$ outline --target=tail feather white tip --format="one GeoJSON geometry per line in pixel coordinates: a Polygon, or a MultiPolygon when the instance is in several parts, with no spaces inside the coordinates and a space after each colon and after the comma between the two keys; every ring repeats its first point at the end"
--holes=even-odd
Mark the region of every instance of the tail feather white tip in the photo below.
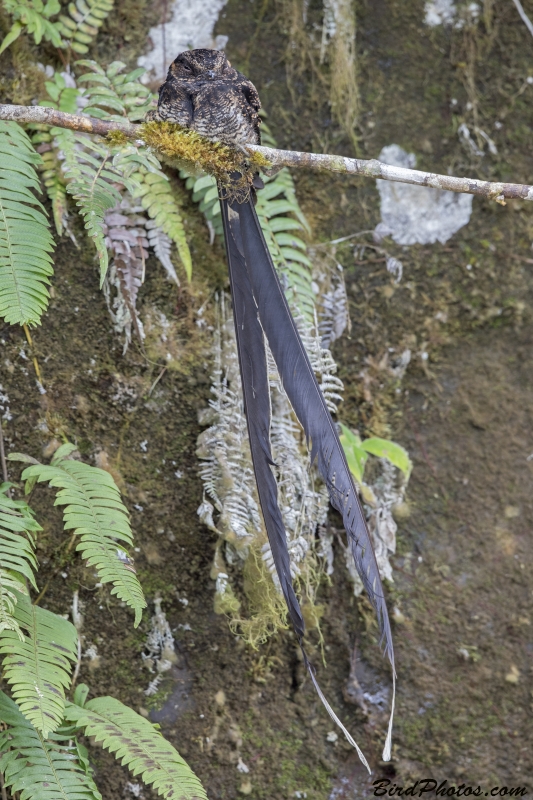
{"type": "Polygon", "coordinates": [[[393,668],[393,689],[391,709],[389,722],[388,731],[383,751],[382,758],[383,761],[391,761],[392,737],[393,722],[395,703],[396,677],[395,673],[393,668]]]}

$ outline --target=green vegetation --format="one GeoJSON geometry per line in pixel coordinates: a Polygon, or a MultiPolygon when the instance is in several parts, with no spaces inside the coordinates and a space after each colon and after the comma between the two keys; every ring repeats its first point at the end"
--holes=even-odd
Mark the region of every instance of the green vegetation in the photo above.
{"type": "Polygon", "coordinates": [[[412,463],[406,450],[400,444],[378,437],[371,437],[364,440],[341,423],[342,434],[340,440],[343,446],[351,473],[359,484],[363,483],[365,468],[369,454],[379,458],[384,458],[403,473],[406,483],[409,479],[412,468],[412,463]]]}
{"type": "Polygon", "coordinates": [[[75,53],[85,54],[88,50],[87,45],[93,40],[101,26],[113,7],[113,0],[77,0],[68,4],[68,14],[61,14],[62,8],[58,0],[48,0],[44,3],[40,0],[3,0],[4,7],[14,21],[11,29],[0,45],[0,53],[8,47],[24,32],[32,35],[36,45],[42,40],[49,41],[57,48],[71,48],[75,53]]]}
{"type": "MultiPolygon", "coordinates": [[[[35,552],[36,538],[41,528],[27,502],[11,499],[12,484],[4,483],[0,488],[0,646],[5,680],[10,685],[14,701],[0,692],[0,717],[5,727],[0,736],[0,769],[4,774],[4,784],[15,792],[23,789],[28,800],[36,798],[92,799],[101,797],[92,778],[86,752],[76,737],[80,734],[90,735],[113,753],[119,751],[122,762],[147,783],[152,784],[160,796],[170,798],[178,787],[184,798],[205,798],[201,784],[174,748],[143,718],[114,698],[98,698],[85,704],[89,688],[79,685],[71,703],[65,698],[72,682],[72,667],[82,657],[76,627],[66,619],[31,602],[28,586],[36,587],[35,576],[38,567],[35,552]]],[[[27,495],[39,480],[59,489],[56,504],[64,506],[64,529],[71,530],[88,564],[96,566],[100,582],[113,582],[113,592],[135,611],[135,624],[139,623],[146,601],[125,548],[133,542],[127,513],[117,488],[109,473],[74,459],[75,446],[65,442],[55,453],[50,466],[43,465],[26,455],[10,454],[10,460],[31,463],[23,472],[27,495]]]]}

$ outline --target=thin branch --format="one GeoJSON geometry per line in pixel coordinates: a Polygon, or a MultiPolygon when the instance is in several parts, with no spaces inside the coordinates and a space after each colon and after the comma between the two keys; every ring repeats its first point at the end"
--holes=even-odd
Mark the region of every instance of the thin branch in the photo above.
{"type": "MultiPolygon", "coordinates": [[[[412,184],[460,193],[466,193],[480,196],[502,203],[507,199],[520,199],[533,201],[533,186],[529,185],[483,181],[471,178],[443,175],[388,165],[374,159],[370,160],[354,159],[336,155],[320,154],[273,149],[251,144],[246,146],[247,152],[260,154],[270,162],[271,167],[279,168],[284,166],[334,172],[351,175],[361,175],[375,179],[412,184]]],[[[0,119],[16,121],[22,123],[41,123],[105,136],[112,131],[119,131],[130,139],[142,139],[142,126],[126,122],[112,122],[79,115],[69,114],[45,107],[28,107],[12,105],[0,105],[0,119]]],[[[176,151],[175,155],[180,158],[180,153],[176,151]]]]}
{"type": "Polygon", "coordinates": [[[33,123],[44,124],[104,136],[115,130],[122,132],[129,138],[138,138],[139,132],[139,126],[130,123],[126,120],[122,122],[106,121],[84,115],[70,114],[52,108],[38,106],[26,107],[22,105],[0,105],[0,119],[16,121],[22,123],[33,123]]]}
{"type": "Polygon", "coordinates": [[[341,156],[269,149],[255,145],[246,145],[248,151],[260,153],[269,159],[274,166],[301,167],[355,175],[362,175],[376,179],[405,183],[462,193],[474,194],[501,202],[505,199],[521,199],[533,201],[533,186],[529,185],[483,181],[471,178],[463,178],[420,171],[385,164],[375,159],[370,160],[354,159],[341,156]]]}

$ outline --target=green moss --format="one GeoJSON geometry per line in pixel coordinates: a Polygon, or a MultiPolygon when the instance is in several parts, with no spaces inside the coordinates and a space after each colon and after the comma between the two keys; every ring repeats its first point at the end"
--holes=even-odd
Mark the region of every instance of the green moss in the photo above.
{"type": "Polygon", "coordinates": [[[238,188],[246,189],[250,186],[253,174],[258,168],[271,166],[269,161],[259,154],[253,154],[245,159],[241,153],[222,143],[211,141],[190,130],[169,122],[154,121],[145,123],[141,128],[140,134],[144,141],[174,166],[180,167],[193,165],[198,169],[213,175],[224,184],[228,184],[228,175],[233,172],[241,172],[242,178],[238,188]]]}
{"type": "Polygon", "coordinates": [[[230,584],[228,583],[223,594],[217,591],[215,594],[214,603],[214,610],[216,614],[223,614],[235,619],[237,618],[241,607],[241,603],[236,596],[230,584]]]}
{"type": "Polygon", "coordinates": [[[113,130],[108,133],[106,138],[112,146],[121,146],[125,145],[129,143],[129,139],[122,131],[118,130],[113,130]]]}
{"type": "MultiPolygon", "coordinates": [[[[306,796],[308,800],[321,800],[329,795],[331,788],[330,773],[322,765],[318,764],[312,769],[305,764],[299,763],[296,757],[303,742],[299,741],[293,758],[285,758],[278,764],[275,785],[280,790],[285,790],[290,798],[298,792],[302,796],[306,796]]],[[[289,744],[285,741],[284,746],[289,744]]]]}
{"type": "Polygon", "coordinates": [[[138,576],[145,594],[149,598],[153,598],[156,594],[160,594],[163,598],[172,596],[175,590],[175,585],[165,581],[161,573],[151,568],[146,569],[138,569],[138,576]]]}
{"type": "Polygon", "coordinates": [[[287,608],[283,597],[275,586],[262,555],[260,542],[256,542],[250,547],[250,552],[246,560],[243,573],[244,578],[243,586],[247,601],[247,613],[246,618],[234,615],[230,622],[231,629],[242,636],[246,643],[255,649],[278,631],[287,628],[287,608]]]}
{"type": "MultiPolygon", "coordinates": [[[[145,695],[146,698],[144,702],[146,707],[149,711],[154,710],[160,710],[164,705],[172,693],[174,688],[173,680],[168,680],[169,676],[165,676],[157,691],[152,695],[145,695]]],[[[152,674],[148,680],[152,680],[155,676],[152,674]]]]}
{"type": "Polygon", "coordinates": [[[269,779],[254,786],[254,800],[269,800],[274,796],[292,798],[298,793],[310,800],[323,800],[331,793],[331,773],[321,760],[314,758],[311,762],[305,757],[309,754],[308,745],[301,736],[302,730],[292,725],[283,737],[278,730],[274,730],[265,718],[257,716],[253,711],[248,711],[242,721],[241,727],[244,744],[254,751],[268,753],[275,759],[276,770],[269,773],[269,779]]]}

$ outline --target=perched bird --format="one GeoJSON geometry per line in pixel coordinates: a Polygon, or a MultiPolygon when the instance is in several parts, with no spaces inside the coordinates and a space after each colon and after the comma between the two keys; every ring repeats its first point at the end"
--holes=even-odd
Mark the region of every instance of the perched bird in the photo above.
{"type": "Polygon", "coordinates": [[[165,83],[160,88],[157,114],[161,120],[175,122],[183,127],[190,128],[209,139],[223,142],[236,147],[249,143],[260,144],[259,124],[260,120],[258,112],[261,106],[259,96],[255,87],[244,75],[233,68],[223,52],[216,50],[199,49],[182,52],[170,66],[165,83]]]}
{"type": "MultiPolygon", "coordinates": [[[[310,445],[312,462],[317,461],[319,471],[327,486],[331,503],[342,515],[359,575],[377,614],[386,653],[390,661],[395,679],[392,635],[380,576],[365,518],[337,432],[287,303],[254,208],[253,188],[244,196],[220,185],[221,205],[244,401],[253,464],[262,513],[279,581],[310,677],[330,716],[340,727],[369,770],[366,759],[349,733],[336,716],[321,691],[303,646],[304,620],[292,583],[286,533],[278,503],[270,439],[271,412],[265,338],[268,342],[284,388],[310,445]]],[[[255,86],[234,68],[222,51],[200,49],[182,52],[170,66],[166,80],[159,90],[158,117],[191,129],[210,139],[223,142],[241,150],[249,143],[260,143],[259,118],[260,100],[255,86]]],[[[392,711],[383,756],[384,760],[390,760],[392,723],[392,711]]]]}

